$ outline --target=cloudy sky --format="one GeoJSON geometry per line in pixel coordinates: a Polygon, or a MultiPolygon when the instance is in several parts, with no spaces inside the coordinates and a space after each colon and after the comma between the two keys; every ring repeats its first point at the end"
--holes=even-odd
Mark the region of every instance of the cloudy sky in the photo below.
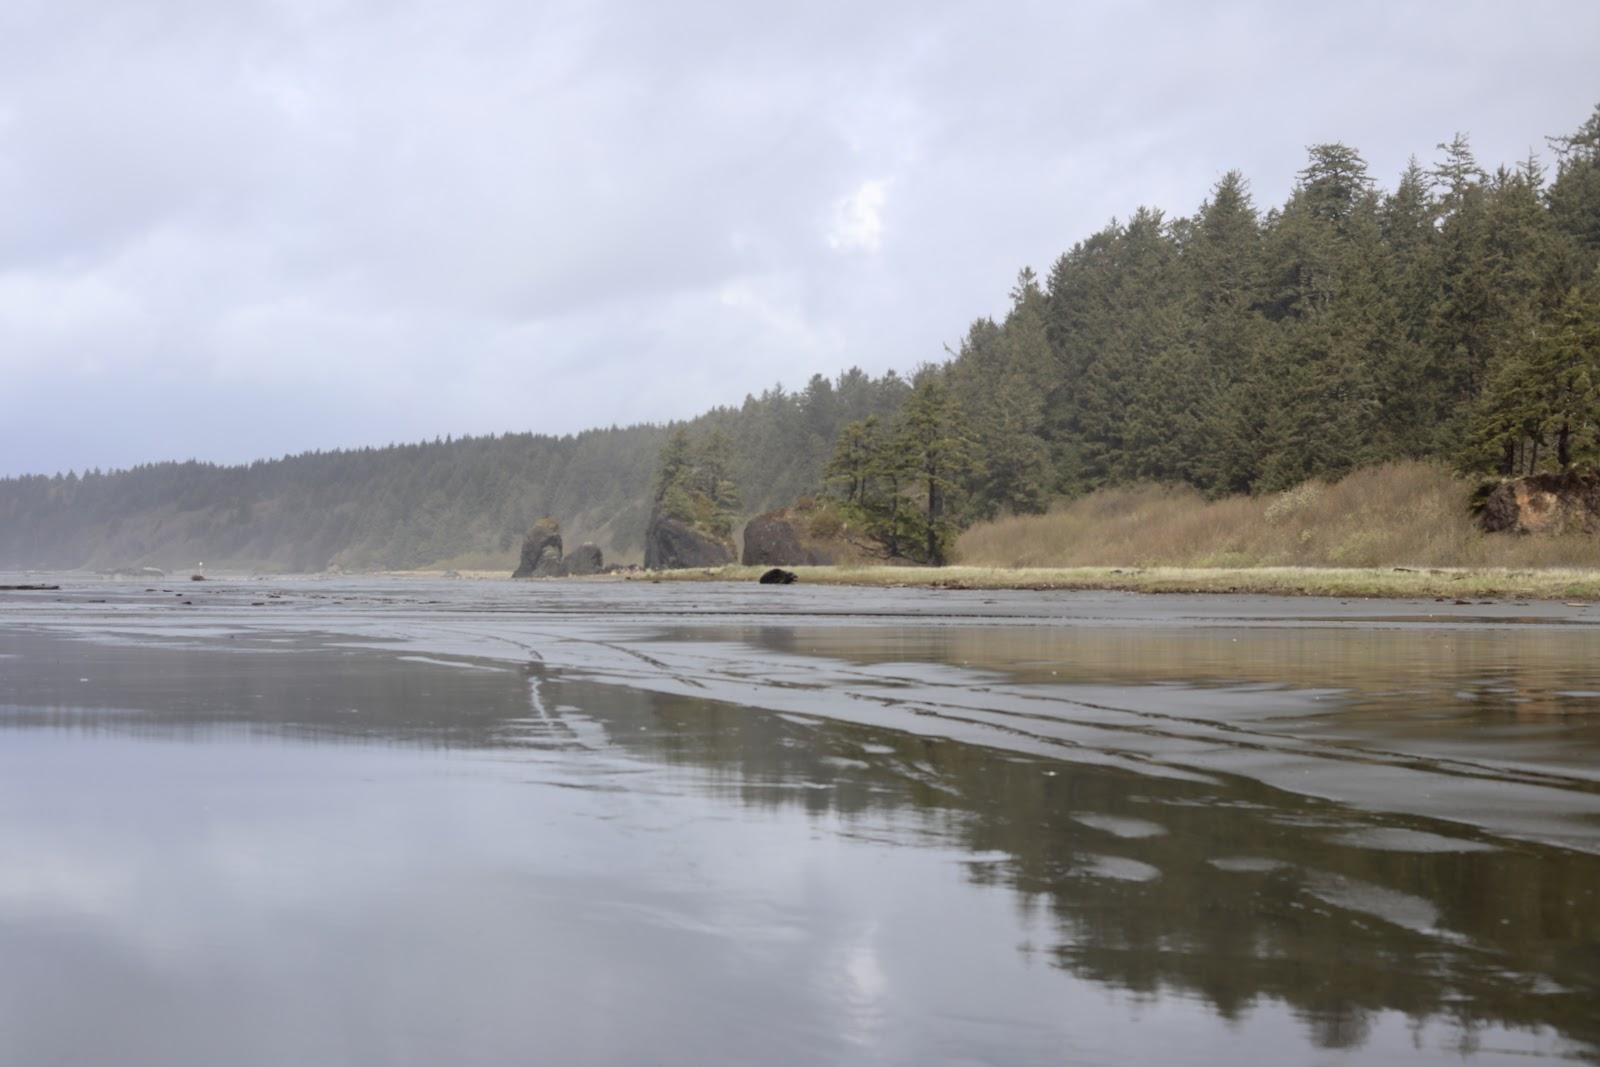
{"type": "Polygon", "coordinates": [[[235,461],[307,449],[511,430],[555,431],[680,416],[854,364],[875,372],[938,357],[976,315],[998,312],[1019,266],[1044,268],[1076,239],[1143,202],[1188,213],[1225,169],[1242,168],[1262,203],[1282,199],[1309,143],[1339,139],[1358,146],[1384,180],[1457,130],[1469,132],[1482,162],[1511,161],[1578,125],[1600,99],[1600,2],[1344,3],[1310,18],[1292,3],[785,3],[282,0],[8,0],[0,6],[0,474],[190,458],[235,461]]]}

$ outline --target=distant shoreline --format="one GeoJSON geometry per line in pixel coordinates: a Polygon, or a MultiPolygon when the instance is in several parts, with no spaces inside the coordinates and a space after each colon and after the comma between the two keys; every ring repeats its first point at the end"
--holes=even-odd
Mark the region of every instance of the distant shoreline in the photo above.
{"type": "MultiPolygon", "coordinates": [[[[1386,567],[993,567],[958,565],[935,567],[904,565],[790,566],[801,584],[882,588],[990,591],[1116,591],[1152,594],[1254,595],[1471,602],[1483,600],[1531,600],[1600,603],[1600,568],[1386,567]]],[[[214,582],[287,581],[339,582],[376,578],[411,580],[513,581],[508,570],[457,570],[417,569],[340,573],[266,573],[245,569],[212,573],[214,582]]],[[[732,566],[653,571],[637,570],[581,577],[520,579],[529,583],[715,582],[754,583],[769,566],[732,566]]],[[[159,579],[113,578],[81,571],[0,571],[0,575],[31,583],[47,581],[71,585],[84,580],[131,586],[141,584],[189,588],[188,575],[177,572],[159,579]]]]}
{"type": "MultiPolygon", "coordinates": [[[[960,565],[941,567],[879,566],[857,567],[800,566],[785,568],[797,574],[801,583],[885,587],[988,590],[1101,590],[1147,593],[1188,593],[1347,597],[1399,599],[1442,598],[1450,600],[1505,599],[1600,601],[1600,569],[1416,568],[1398,567],[1348,568],[1286,567],[1217,568],[1151,567],[992,568],[960,565]]],[[[729,566],[721,568],[628,573],[621,578],[631,581],[754,581],[767,567],[729,566]]]]}

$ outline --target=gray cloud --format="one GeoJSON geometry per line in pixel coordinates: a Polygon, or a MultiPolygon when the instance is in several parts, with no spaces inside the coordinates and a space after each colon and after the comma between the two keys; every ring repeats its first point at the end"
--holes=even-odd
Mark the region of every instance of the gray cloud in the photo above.
{"type": "Polygon", "coordinates": [[[195,456],[230,461],[311,448],[507,430],[573,431],[592,425],[674,417],[854,363],[875,371],[937,357],[974,316],[998,310],[1018,266],[1044,268],[1076,239],[1143,202],[1189,212],[1223,170],[1241,167],[1264,203],[1282,198],[1309,142],[1340,138],[1361,148],[1381,176],[1461,128],[1487,163],[1516,159],[1578,124],[1600,97],[1591,64],[1600,40],[1600,8],[1587,0],[1526,4],[1511,18],[1502,4],[1355,4],[1316,19],[1282,4],[924,4],[372,3],[16,0],[0,9],[0,474],[195,456]]]}

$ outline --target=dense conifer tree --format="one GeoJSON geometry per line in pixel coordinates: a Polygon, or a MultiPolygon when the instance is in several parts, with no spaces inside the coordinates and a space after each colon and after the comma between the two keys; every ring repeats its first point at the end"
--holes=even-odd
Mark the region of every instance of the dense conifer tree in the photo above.
{"type": "Polygon", "coordinates": [[[1549,139],[1557,159],[1557,173],[1548,196],[1551,216],[1555,227],[1591,254],[1600,254],[1600,105],[1574,134],[1549,139]]]}
{"type": "Polygon", "coordinates": [[[919,501],[917,540],[923,561],[935,565],[944,564],[948,544],[958,527],[954,508],[966,477],[974,467],[965,416],[950,390],[943,367],[925,367],[916,375],[911,392],[897,418],[889,445],[904,463],[919,501]]]}

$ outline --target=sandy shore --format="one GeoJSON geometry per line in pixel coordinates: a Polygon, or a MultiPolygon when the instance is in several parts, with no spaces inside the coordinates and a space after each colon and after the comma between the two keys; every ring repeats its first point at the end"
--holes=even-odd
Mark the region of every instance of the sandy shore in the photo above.
{"type": "MultiPolygon", "coordinates": [[[[873,567],[792,567],[802,583],[877,587],[994,590],[1105,590],[1150,593],[1193,593],[1469,600],[1485,598],[1600,601],[1600,571],[1571,569],[1365,568],[1264,567],[1260,568],[1026,568],[877,566],[873,567]]],[[[631,573],[623,577],[637,581],[754,581],[767,567],[728,566],[723,568],[631,573]]]]}
{"type": "MultiPolygon", "coordinates": [[[[1486,600],[1537,600],[1582,603],[1600,602],[1600,569],[1558,568],[1450,568],[1399,566],[1356,568],[1312,567],[1132,567],[1008,568],[956,565],[937,568],[908,565],[788,567],[802,584],[887,589],[1084,591],[1113,591],[1158,594],[1205,594],[1429,600],[1466,603],[1486,600]]],[[[246,571],[212,573],[219,580],[290,580],[340,583],[376,579],[503,581],[511,577],[506,570],[448,570],[421,568],[364,573],[268,574],[246,571]]],[[[626,582],[676,583],[755,582],[768,566],[732,566],[661,571],[636,570],[576,578],[525,580],[534,583],[564,582],[598,585],[626,582]]],[[[106,577],[82,572],[29,572],[0,572],[4,580],[28,583],[102,581],[106,577]]],[[[122,578],[127,585],[183,581],[181,574],[158,578],[122,578]]]]}

